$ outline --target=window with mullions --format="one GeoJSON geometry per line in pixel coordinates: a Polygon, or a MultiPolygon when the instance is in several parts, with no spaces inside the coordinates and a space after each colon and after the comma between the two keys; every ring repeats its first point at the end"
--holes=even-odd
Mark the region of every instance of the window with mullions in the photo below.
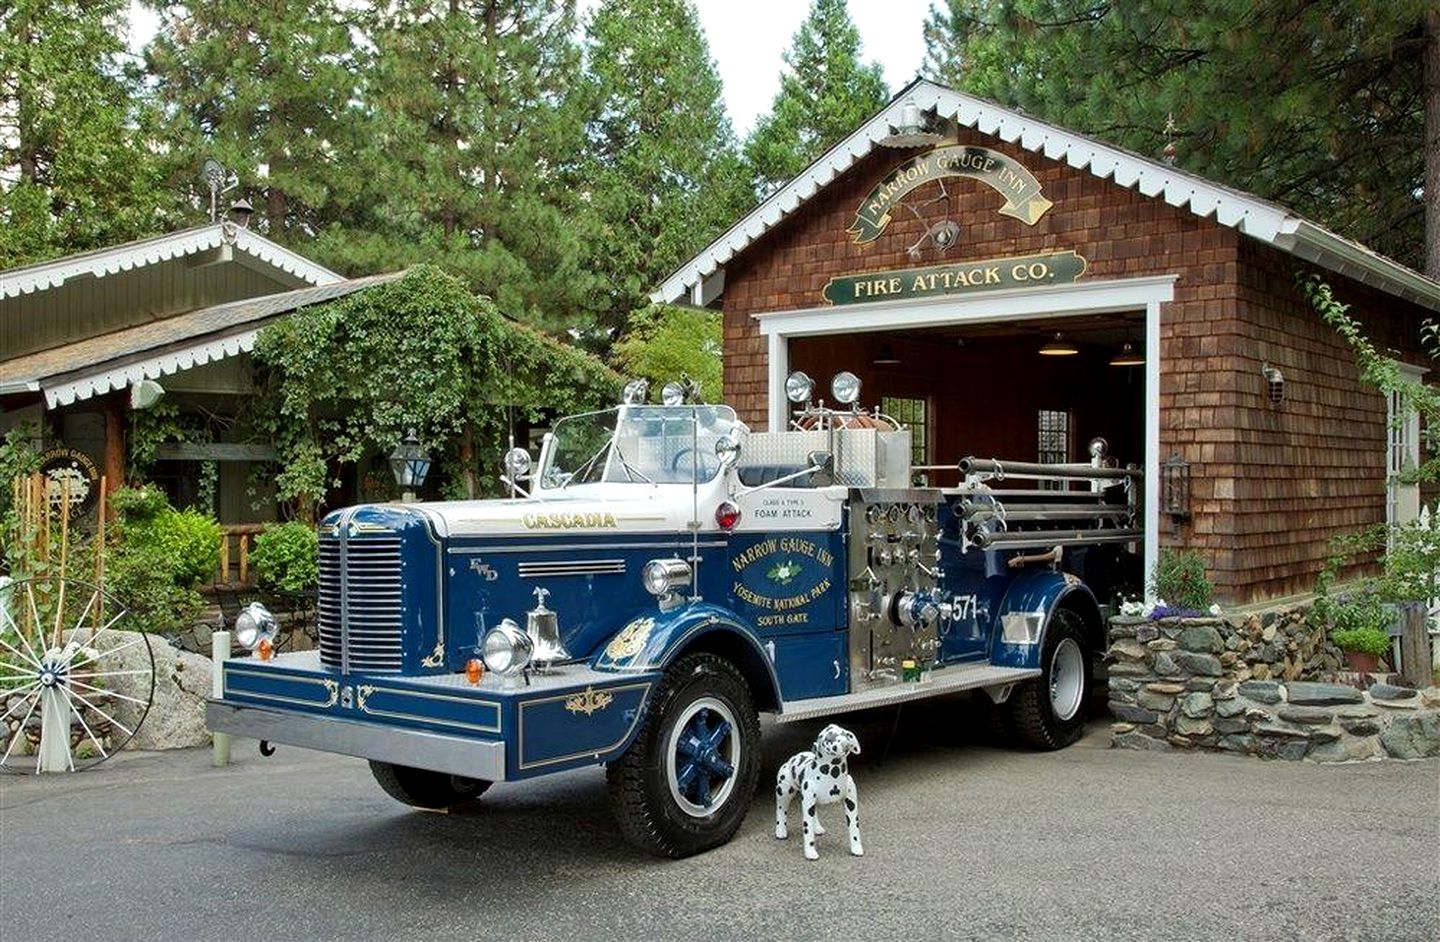
{"type": "Polygon", "coordinates": [[[881,404],[882,413],[894,419],[911,431],[912,465],[921,465],[928,464],[928,404],[926,399],[919,398],[882,397],[881,404]]]}
{"type": "MultiPolygon", "coordinates": [[[[1062,464],[1070,461],[1070,415],[1069,411],[1041,409],[1038,413],[1038,462],[1044,464],[1062,464]]],[[[1048,489],[1063,489],[1064,485],[1060,482],[1046,481],[1041,483],[1042,487],[1048,489]]]]}

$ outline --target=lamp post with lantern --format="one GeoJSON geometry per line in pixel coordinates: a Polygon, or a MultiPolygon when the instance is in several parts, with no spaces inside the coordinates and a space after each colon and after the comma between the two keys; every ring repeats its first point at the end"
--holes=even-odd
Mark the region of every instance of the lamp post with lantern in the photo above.
{"type": "Polygon", "coordinates": [[[413,427],[396,447],[389,457],[389,463],[397,484],[402,490],[402,502],[415,502],[415,491],[423,487],[432,462],[430,455],[422,446],[413,427]]]}

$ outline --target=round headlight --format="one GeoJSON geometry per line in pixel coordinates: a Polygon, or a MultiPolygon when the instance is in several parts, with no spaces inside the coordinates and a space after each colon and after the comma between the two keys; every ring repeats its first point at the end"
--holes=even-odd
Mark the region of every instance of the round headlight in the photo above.
{"type": "Polygon", "coordinates": [[[658,597],[667,595],[673,590],[685,587],[691,580],[691,570],[689,564],[679,559],[661,559],[649,561],[642,571],[642,582],[647,591],[658,597]]]}
{"type": "Polygon", "coordinates": [[[787,398],[792,402],[799,404],[810,400],[814,387],[814,381],[802,371],[794,371],[785,380],[785,391],[787,398]]]}
{"type": "Polygon", "coordinates": [[[527,449],[516,447],[508,451],[504,457],[504,466],[508,476],[513,480],[519,480],[529,473],[531,466],[531,459],[527,449]]]}
{"type": "Polygon", "coordinates": [[[649,384],[647,380],[638,378],[627,382],[622,391],[622,403],[629,405],[635,405],[644,404],[648,392],[649,384]]]}
{"type": "Polygon", "coordinates": [[[841,371],[832,380],[831,391],[835,401],[848,405],[855,403],[859,397],[861,385],[859,378],[847,371],[841,371]]]}
{"type": "Polygon", "coordinates": [[[673,381],[665,384],[662,388],[661,395],[662,404],[668,406],[678,406],[684,403],[685,395],[685,391],[684,387],[681,383],[673,381]]]}
{"type": "Polygon", "coordinates": [[[533,651],[533,643],[529,635],[512,620],[507,618],[501,621],[498,626],[487,633],[482,642],[482,658],[487,669],[505,675],[518,673],[528,665],[533,651]]]}
{"type": "Polygon", "coordinates": [[[278,630],[278,620],[260,602],[251,602],[236,618],[234,624],[234,636],[237,642],[252,651],[258,648],[262,640],[273,640],[278,630]]]}

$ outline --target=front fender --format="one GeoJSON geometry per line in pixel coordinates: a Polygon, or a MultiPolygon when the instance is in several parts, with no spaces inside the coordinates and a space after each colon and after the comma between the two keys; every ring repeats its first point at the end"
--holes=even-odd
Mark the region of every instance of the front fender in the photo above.
{"type": "MultiPolygon", "coordinates": [[[[1041,655],[1054,611],[1060,607],[1073,608],[1086,623],[1087,629],[1099,622],[1099,608],[1093,594],[1075,575],[1047,569],[1025,570],[1013,580],[996,610],[991,635],[991,662],[998,666],[1036,669],[1041,667],[1041,655]],[[1007,641],[1005,626],[1005,615],[1020,616],[1040,616],[1038,626],[1025,638],[1020,637],[1023,632],[1016,630],[1007,641]]],[[[1094,639],[1089,639],[1093,655],[1094,639]]]]}
{"type": "Polygon", "coordinates": [[[766,648],[748,624],[728,608],[698,601],[665,613],[654,610],[635,616],[615,634],[592,661],[592,667],[597,671],[630,672],[663,671],[688,650],[698,649],[720,654],[732,660],[750,685],[757,707],[769,710],[779,705],[780,687],[773,662],[766,648]]]}

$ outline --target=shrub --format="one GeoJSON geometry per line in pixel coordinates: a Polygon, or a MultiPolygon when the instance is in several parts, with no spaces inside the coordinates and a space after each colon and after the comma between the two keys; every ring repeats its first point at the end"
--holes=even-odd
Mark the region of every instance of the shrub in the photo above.
{"type": "Polygon", "coordinates": [[[318,534],[314,528],[299,521],[292,521],[283,525],[268,528],[256,537],[254,548],[249,557],[261,587],[274,591],[299,592],[311,590],[318,584],[318,534]]]}
{"type": "Polygon", "coordinates": [[[1209,610],[1213,600],[1213,586],[1205,576],[1205,565],[1203,556],[1195,551],[1176,552],[1170,549],[1162,549],[1157,560],[1154,576],[1155,595],[1171,605],[1202,612],[1209,610]]]}
{"type": "Polygon", "coordinates": [[[1343,651],[1365,653],[1381,657],[1391,650],[1391,638],[1385,630],[1373,628],[1331,630],[1330,640],[1343,651]]]}
{"type": "Polygon", "coordinates": [[[158,488],[144,487],[118,490],[111,499],[120,521],[107,563],[107,584],[131,612],[137,627],[161,634],[175,633],[192,625],[204,609],[204,601],[194,587],[214,574],[219,562],[220,526],[210,517],[196,511],[175,511],[158,488]]]}

